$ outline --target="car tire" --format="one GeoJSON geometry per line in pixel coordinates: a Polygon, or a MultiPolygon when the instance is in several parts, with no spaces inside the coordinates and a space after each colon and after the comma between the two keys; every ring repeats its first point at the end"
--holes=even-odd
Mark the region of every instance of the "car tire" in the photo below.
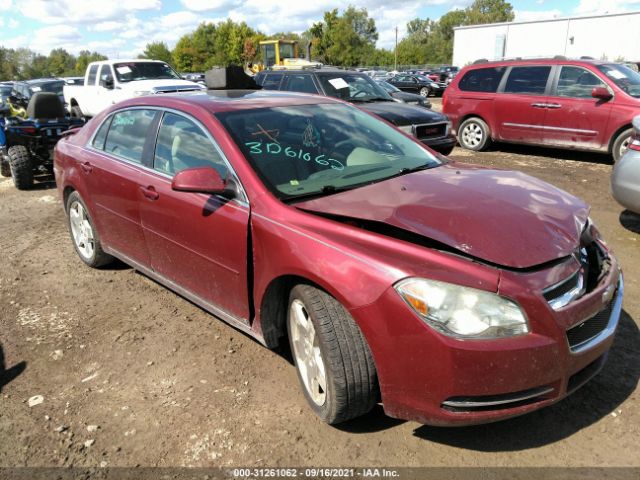
{"type": "Polygon", "coordinates": [[[355,321],[343,306],[334,298],[320,289],[304,284],[298,284],[290,291],[287,325],[290,346],[303,392],[312,410],[327,424],[337,424],[367,413],[374,407],[378,400],[378,387],[377,376],[371,352],[361,331],[355,321]]]}
{"type": "Polygon", "coordinates": [[[21,145],[17,145],[9,148],[8,152],[10,169],[11,174],[15,187],[20,190],[25,190],[31,188],[34,182],[33,168],[33,164],[31,156],[27,148],[21,145]]]}
{"type": "Polygon", "coordinates": [[[489,127],[483,120],[478,117],[470,117],[461,123],[458,129],[458,141],[461,146],[466,149],[476,151],[481,151],[486,149],[491,143],[491,139],[489,127]]]}
{"type": "Polygon", "coordinates": [[[431,92],[431,90],[427,87],[423,87],[419,90],[419,94],[423,97],[426,98],[430,96],[431,92]]]}
{"type": "Polygon", "coordinates": [[[75,105],[71,107],[70,116],[73,118],[83,119],[83,113],[81,109],[78,105],[75,105]]]}
{"type": "Polygon", "coordinates": [[[622,156],[628,147],[628,145],[633,134],[633,128],[628,129],[623,131],[617,136],[612,145],[611,153],[613,158],[615,164],[622,156]]]}
{"type": "Polygon", "coordinates": [[[75,250],[78,255],[84,263],[93,268],[97,268],[113,261],[113,257],[103,251],[97,230],[95,227],[88,210],[84,202],[78,193],[74,191],[69,196],[66,203],[67,222],[75,250]]]}
{"type": "Polygon", "coordinates": [[[4,177],[11,177],[11,171],[10,164],[9,160],[4,159],[0,157],[0,175],[4,177]]]}

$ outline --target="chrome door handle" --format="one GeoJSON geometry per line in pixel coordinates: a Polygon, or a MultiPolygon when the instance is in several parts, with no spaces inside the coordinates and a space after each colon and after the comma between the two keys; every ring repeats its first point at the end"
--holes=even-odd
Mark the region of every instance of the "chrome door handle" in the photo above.
{"type": "Polygon", "coordinates": [[[544,103],[532,103],[531,106],[535,108],[546,108],[548,105],[544,103]]]}
{"type": "Polygon", "coordinates": [[[561,108],[562,105],[561,104],[557,104],[553,103],[555,104],[546,104],[546,107],[549,108],[556,109],[561,108]]]}

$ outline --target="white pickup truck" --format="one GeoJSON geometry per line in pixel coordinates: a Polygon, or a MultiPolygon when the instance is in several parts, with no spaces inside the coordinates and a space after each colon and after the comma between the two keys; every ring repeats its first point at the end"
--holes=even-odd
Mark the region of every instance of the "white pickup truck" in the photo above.
{"type": "Polygon", "coordinates": [[[94,62],[89,64],[86,71],[83,85],[68,85],[63,88],[65,102],[72,117],[91,117],[115,103],[132,97],[151,94],[193,91],[199,91],[206,88],[202,85],[189,81],[183,80],[169,65],[161,61],[135,59],[131,60],[111,60],[94,62]]]}

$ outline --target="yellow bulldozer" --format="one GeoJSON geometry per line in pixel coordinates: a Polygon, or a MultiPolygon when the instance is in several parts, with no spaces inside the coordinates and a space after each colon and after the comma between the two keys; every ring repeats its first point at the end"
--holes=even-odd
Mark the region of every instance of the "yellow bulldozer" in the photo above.
{"type": "Polygon", "coordinates": [[[299,56],[298,42],[294,40],[280,39],[275,40],[267,40],[259,42],[262,58],[262,62],[253,64],[248,67],[253,74],[265,69],[274,69],[272,70],[287,69],[317,68],[323,65],[321,63],[310,61],[310,44],[308,44],[305,59],[299,56]]]}

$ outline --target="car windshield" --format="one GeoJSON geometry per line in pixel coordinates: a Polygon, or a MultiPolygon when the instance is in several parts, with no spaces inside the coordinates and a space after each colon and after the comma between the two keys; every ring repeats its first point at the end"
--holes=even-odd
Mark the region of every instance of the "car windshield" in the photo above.
{"type": "Polygon", "coordinates": [[[58,81],[54,82],[51,82],[34,85],[30,87],[31,91],[35,93],[39,91],[57,93],[55,94],[62,95],[63,93],[63,87],[65,83],[64,81],[58,81]]]}
{"type": "Polygon", "coordinates": [[[276,196],[284,201],[294,201],[311,197],[327,195],[377,182],[413,171],[438,166],[442,162],[420,144],[384,122],[352,106],[341,104],[318,104],[312,105],[275,107],[217,113],[216,115],[235,140],[249,162],[265,184],[276,196]]]}
{"type": "Polygon", "coordinates": [[[122,83],[140,80],[167,79],[179,79],[181,78],[168,64],[156,62],[129,62],[114,64],[114,68],[118,81],[122,83]]]}
{"type": "Polygon", "coordinates": [[[398,88],[387,82],[379,82],[379,84],[383,89],[389,93],[396,93],[402,91],[398,89],[398,88]]]}
{"type": "Polygon", "coordinates": [[[617,64],[605,64],[596,66],[602,72],[621,89],[628,94],[634,97],[640,98],[640,74],[623,65],[617,64]]]}
{"type": "Polygon", "coordinates": [[[337,72],[330,74],[319,74],[318,77],[327,95],[336,98],[351,102],[394,101],[387,92],[368,76],[360,73],[337,72]]]}

